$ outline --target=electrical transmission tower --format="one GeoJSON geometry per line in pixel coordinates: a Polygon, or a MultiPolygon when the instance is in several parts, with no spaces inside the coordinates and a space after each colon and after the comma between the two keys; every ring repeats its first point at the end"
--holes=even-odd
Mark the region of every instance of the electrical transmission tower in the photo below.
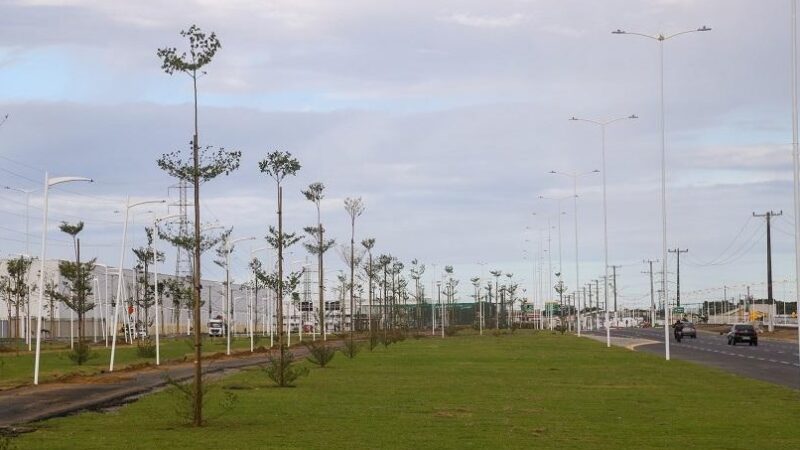
{"type": "MultiPolygon", "coordinates": [[[[188,195],[189,185],[187,181],[182,180],[176,185],[170,186],[169,190],[176,190],[178,198],[176,202],[169,204],[178,208],[178,232],[179,236],[188,236],[188,208],[190,205],[188,201],[188,195]]],[[[176,263],[175,274],[176,278],[184,278],[192,275],[192,257],[190,251],[176,246],[176,263]]]]}

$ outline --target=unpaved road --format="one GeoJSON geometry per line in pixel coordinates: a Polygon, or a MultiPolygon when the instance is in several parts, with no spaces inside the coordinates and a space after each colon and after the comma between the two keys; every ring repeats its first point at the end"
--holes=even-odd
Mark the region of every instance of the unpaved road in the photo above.
{"type": "MultiPolygon", "coordinates": [[[[179,381],[189,380],[194,374],[194,364],[190,362],[128,371],[123,370],[115,372],[76,378],[67,382],[49,383],[36,386],[27,386],[0,392],[0,428],[6,428],[26,423],[64,415],[86,410],[93,410],[124,403],[143,394],[167,385],[167,378],[179,381]]],[[[250,354],[249,352],[229,357],[203,361],[203,372],[208,374],[234,370],[266,363],[268,353],[260,353],[250,354]]],[[[297,360],[306,357],[309,351],[302,347],[293,347],[291,350],[297,360]]]]}

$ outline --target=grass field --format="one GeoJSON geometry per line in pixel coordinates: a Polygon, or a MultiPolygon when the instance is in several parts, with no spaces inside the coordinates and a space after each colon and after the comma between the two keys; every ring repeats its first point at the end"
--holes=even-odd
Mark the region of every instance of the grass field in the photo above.
{"type": "MultiPolygon", "coordinates": [[[[93,374],[108,369],[110,358],[110,346],[107,348],[101,343],[92,347],[94,357],[79,367],[69,357],[69,344],[63,344],[43,346],[40,363],[40,382],[45,382],[74,374],[93,374]]],[[[13,352],[0,353],[0,389],[32,383],[34,364],[34,353],[25,351],[18,355],[13,352]]],[[[194,350],[192,344],[185,338],[161,339],[161,364],[171,361],[182,360],[194,350]]],[[[138,357],[136,345],[127,345],[118,341],[115,358],[115,369],[121,369],[127,366],[150,362],[155,364],[155,358],[138,357]]],[[[204,353],[226,352],[226,342],[224,338],[204,339],[204,353]]],[[[232,339],[232,349],[249,350],[250,343],[249,338],[232,339]]],[[[269,345],[269,337],[260,340],[256,345],[269,345]]]]}
{"type": "Polygon", "coordinates": [[[38,430],[13,439],[12,444],[22,448],[62,449],[75,448],[303,448],[579,448],[584,449],[701,448],[800,448],[800,441],[792,423],[800,414],[799,392],[680,361],[666,362],[657,357],[617,348],[606,349],[602,343],[570,336],[519,333],[515,335],[410,340],[373,351],[363,350],[354,361],[337,355],[328,369],[315,368],[293,388],[275,388],[257,368],[223,378],[212,391],[208,408],[209,424],[199,430],[182,425],[175,412],[176,397],[168,391],[154,394],[116,410],[55,419],[37,424],[38,430]],[[225,391],[237,394],[235,407],[222,416],[217,401],[225,391]]]}

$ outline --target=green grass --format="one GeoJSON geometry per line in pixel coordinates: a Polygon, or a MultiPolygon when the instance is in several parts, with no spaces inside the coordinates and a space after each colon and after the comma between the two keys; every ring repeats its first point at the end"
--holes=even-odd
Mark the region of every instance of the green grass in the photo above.
{"type": "MultiPolygon", "coordinates": [[[[102,343],[92,346],[94,357],[79,367],[69,357],[69,344],[43,344],[40,362],[40,382],[48,382],[71,374],[94,374],[108,369],[110,358],[110,343],[107,349],[102,343]]],[[[0,389],[32,383],[34,367],[34,354],[26,350],[18,355],[12,352],[0,354],[0,389]]],[[[160,355],[162,364],[171,361],[179,361],[193,352],[193,344],[187,342],[188,337],[173,339],[162,339],[160,355]]],[[[150,362],[155,364],[155,358],[143,358],[138,356],[136,344],[127,345],[123,342],[117,341],[115,360],[115,369],[121,369],[127,366],[150,362]]],[[[204,353],[226,352],[226,342],[224,338],[204,339],[204,353]]],[[[249,350],[249,338],[232,339],[232,349],[249,350]]],[[[269,344],[269,338],[261,337],[256,346],[269,344]]]]}
{"type": "Polygon", "coordinates": [[[206,412],[215,417],[202,429],[187,428],[173,413],[176,399],[168,391],[151,395],[118,410],[102,413],[89,413],[37,423],[38,430],[13,440],[19,448],[160,448],[167,444],[172,448],[323,448],[578,448],[582,449],[659,448],[800,448],[800,440],[791,422],[800,415],[799,392],[680,361],[666,362],[655,356],[616,348],[606,349],[602,343],[570,336],[520,333],[514,336],[471,336],[442,339],[410,340],[374,351],[363,350],[353,361],[338,355],[327,369],[315,369],[294,388],[273,388],[261,370],[248,370],[220,380],[206,412]],[[215,405],[225,390],[239,396],[235,408],[223,416],[215,405]]]}

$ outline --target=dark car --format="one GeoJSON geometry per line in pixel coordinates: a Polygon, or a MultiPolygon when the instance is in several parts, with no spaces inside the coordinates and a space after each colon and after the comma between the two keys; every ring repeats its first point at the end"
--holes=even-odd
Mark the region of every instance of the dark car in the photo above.
{"type": "Polygon", "coordinates": [[[693,339],[697,337],[697,332],[695,327],[693,323],[691,322],[685,322],[687,321],[683,322],[683,328],[682,332],[684,337],[689,337],[693,338],[693,339]]]}
{"type": "Polygon", "coordinates": [[[752,346],[758,346],[758,339],[757,332],[753,325],[747,324],[734,324],[727,335],[728,345],[736,345],[736,343],[745,342],[752,346]]]}

